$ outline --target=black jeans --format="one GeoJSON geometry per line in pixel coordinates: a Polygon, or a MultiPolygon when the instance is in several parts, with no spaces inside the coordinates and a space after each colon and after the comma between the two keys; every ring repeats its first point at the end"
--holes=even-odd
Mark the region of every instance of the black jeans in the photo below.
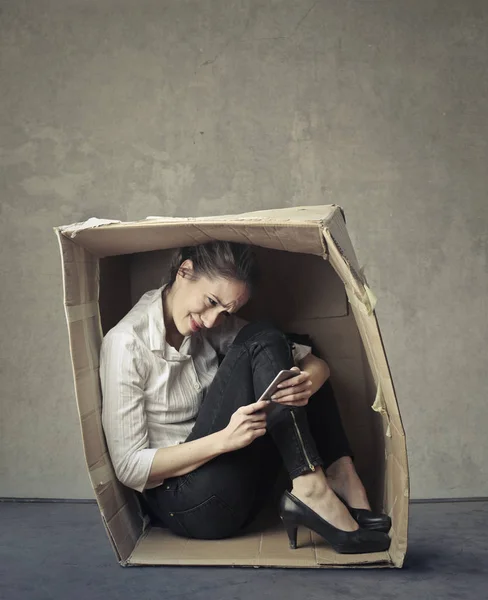
{"type": "MultiPolygon", "coordinates": [[[[152,514],[175,533],[187,537],[206,539],[217,539],[235,535],[264,502],[281,466],[281,459],[291,479],[308,472],[320,465],[325,469],[340,457],[352,455],[341,421],[330,383],[326,382],[310,399],[306,407],[288,407],[277,404],[267,417],[267,433],[245,448],[220,455],[188,474],[166,479],[162,485],[144,492],[144,497],[152,514]]],[[[239,332],[222,362],[205,398],[192,431],[186,441],[198,439],[225,428],[234,412],[241,406],[255,402],[280,370],[292,368],[293,364],[291,345],[286,335],[268,322],[256,322],[247,325],[239,332]]]]}

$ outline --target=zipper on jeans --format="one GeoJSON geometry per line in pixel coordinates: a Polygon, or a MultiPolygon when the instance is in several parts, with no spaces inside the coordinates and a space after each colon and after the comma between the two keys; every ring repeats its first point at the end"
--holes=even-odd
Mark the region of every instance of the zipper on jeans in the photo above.
{"type": "Polygon", "coordinates": [[[311,471],[315,472],[315,467],[310,461],[304,445],[302,436],[297,424],[294,412],[290,411],[300,444],[304,455],[309,467],[311,471]]]}

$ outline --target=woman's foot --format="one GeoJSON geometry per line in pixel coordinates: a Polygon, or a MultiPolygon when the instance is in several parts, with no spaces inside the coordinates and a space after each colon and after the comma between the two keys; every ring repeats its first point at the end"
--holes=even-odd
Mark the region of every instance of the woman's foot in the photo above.
{"type": "Polygon", "coordinates": [[[336,494],[345,500],[350,507],[361,509],[371,510],[365,489],[357,473],[351,458],[347,456],[339,459],[329,466],[326,472],[327,480],[330,486],[336,494]]]}
{"type": "Polygon", "coordinates": [[[327,479],[331,487],[339,497],[342,500],[347,504],[348,512],[361,528],[383,532],[387,533],[391,527],[391,518],[385,514],[372,512],[364,487],[357,473],[350,457],[343,457],[333,463],[327,470],[327,479]]]}
{"type": "Polygon", "coordinates": [[[326,521],[338,529],[349,532],[357,530],[360,527],[351,515],[346,507],[338,498],[329,484],[322,470],[318,467],[315,472],[302,475],[293,480],[293,485],[292,494],[326,521]]]}
{"type": "Polygon", "coordinates": [[[291,493],[285,491],[280,502],[280,516],[288,536],[290,548],[297,549],[297,535],[298,527],[304,526],[322,537],[337,553],[359,553],[382,552],[389,548],[391,541],[388,535],[383,532],[364,529],[360,527],[351,531],[346,531],[336,528],[291,493]]]}

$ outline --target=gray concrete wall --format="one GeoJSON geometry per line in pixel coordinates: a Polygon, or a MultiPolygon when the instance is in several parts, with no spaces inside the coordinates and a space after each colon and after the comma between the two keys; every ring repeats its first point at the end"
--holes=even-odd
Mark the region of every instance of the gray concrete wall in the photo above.
{"type": "Polygon", "coordinates": [[[206,215],[306,204],[338,203],[344,206],[353,240],[379,302],[377,311],[393,373],[408,439],[413,498],[488,496],[487,316],[488,131],[487,38],[488,4],[483,0],[409,0],[251,1],[3,0],[0,5],[1,50],[0,139],[1,193],[1,300],[0,393],[1,407],[0,496],[81,498],[92,496],[83,461],[73,392],[61,295],[60,262],[52,227],[95,216],[134,220],[156,214],[173,216],[206,215]]]}

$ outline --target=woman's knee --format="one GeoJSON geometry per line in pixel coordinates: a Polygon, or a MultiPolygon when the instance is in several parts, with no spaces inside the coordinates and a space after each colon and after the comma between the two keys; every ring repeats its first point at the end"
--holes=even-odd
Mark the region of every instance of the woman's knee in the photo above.
{"type": "Polygon", "coordinates": [[[262,344],[271,343],[280,343],[289,345],[289,342],[285,334],[270,320],[262,320],[250,323],[249,323],[240,330],[234,341],[235,344],[252,343],[258,341],[262,344]]]}

